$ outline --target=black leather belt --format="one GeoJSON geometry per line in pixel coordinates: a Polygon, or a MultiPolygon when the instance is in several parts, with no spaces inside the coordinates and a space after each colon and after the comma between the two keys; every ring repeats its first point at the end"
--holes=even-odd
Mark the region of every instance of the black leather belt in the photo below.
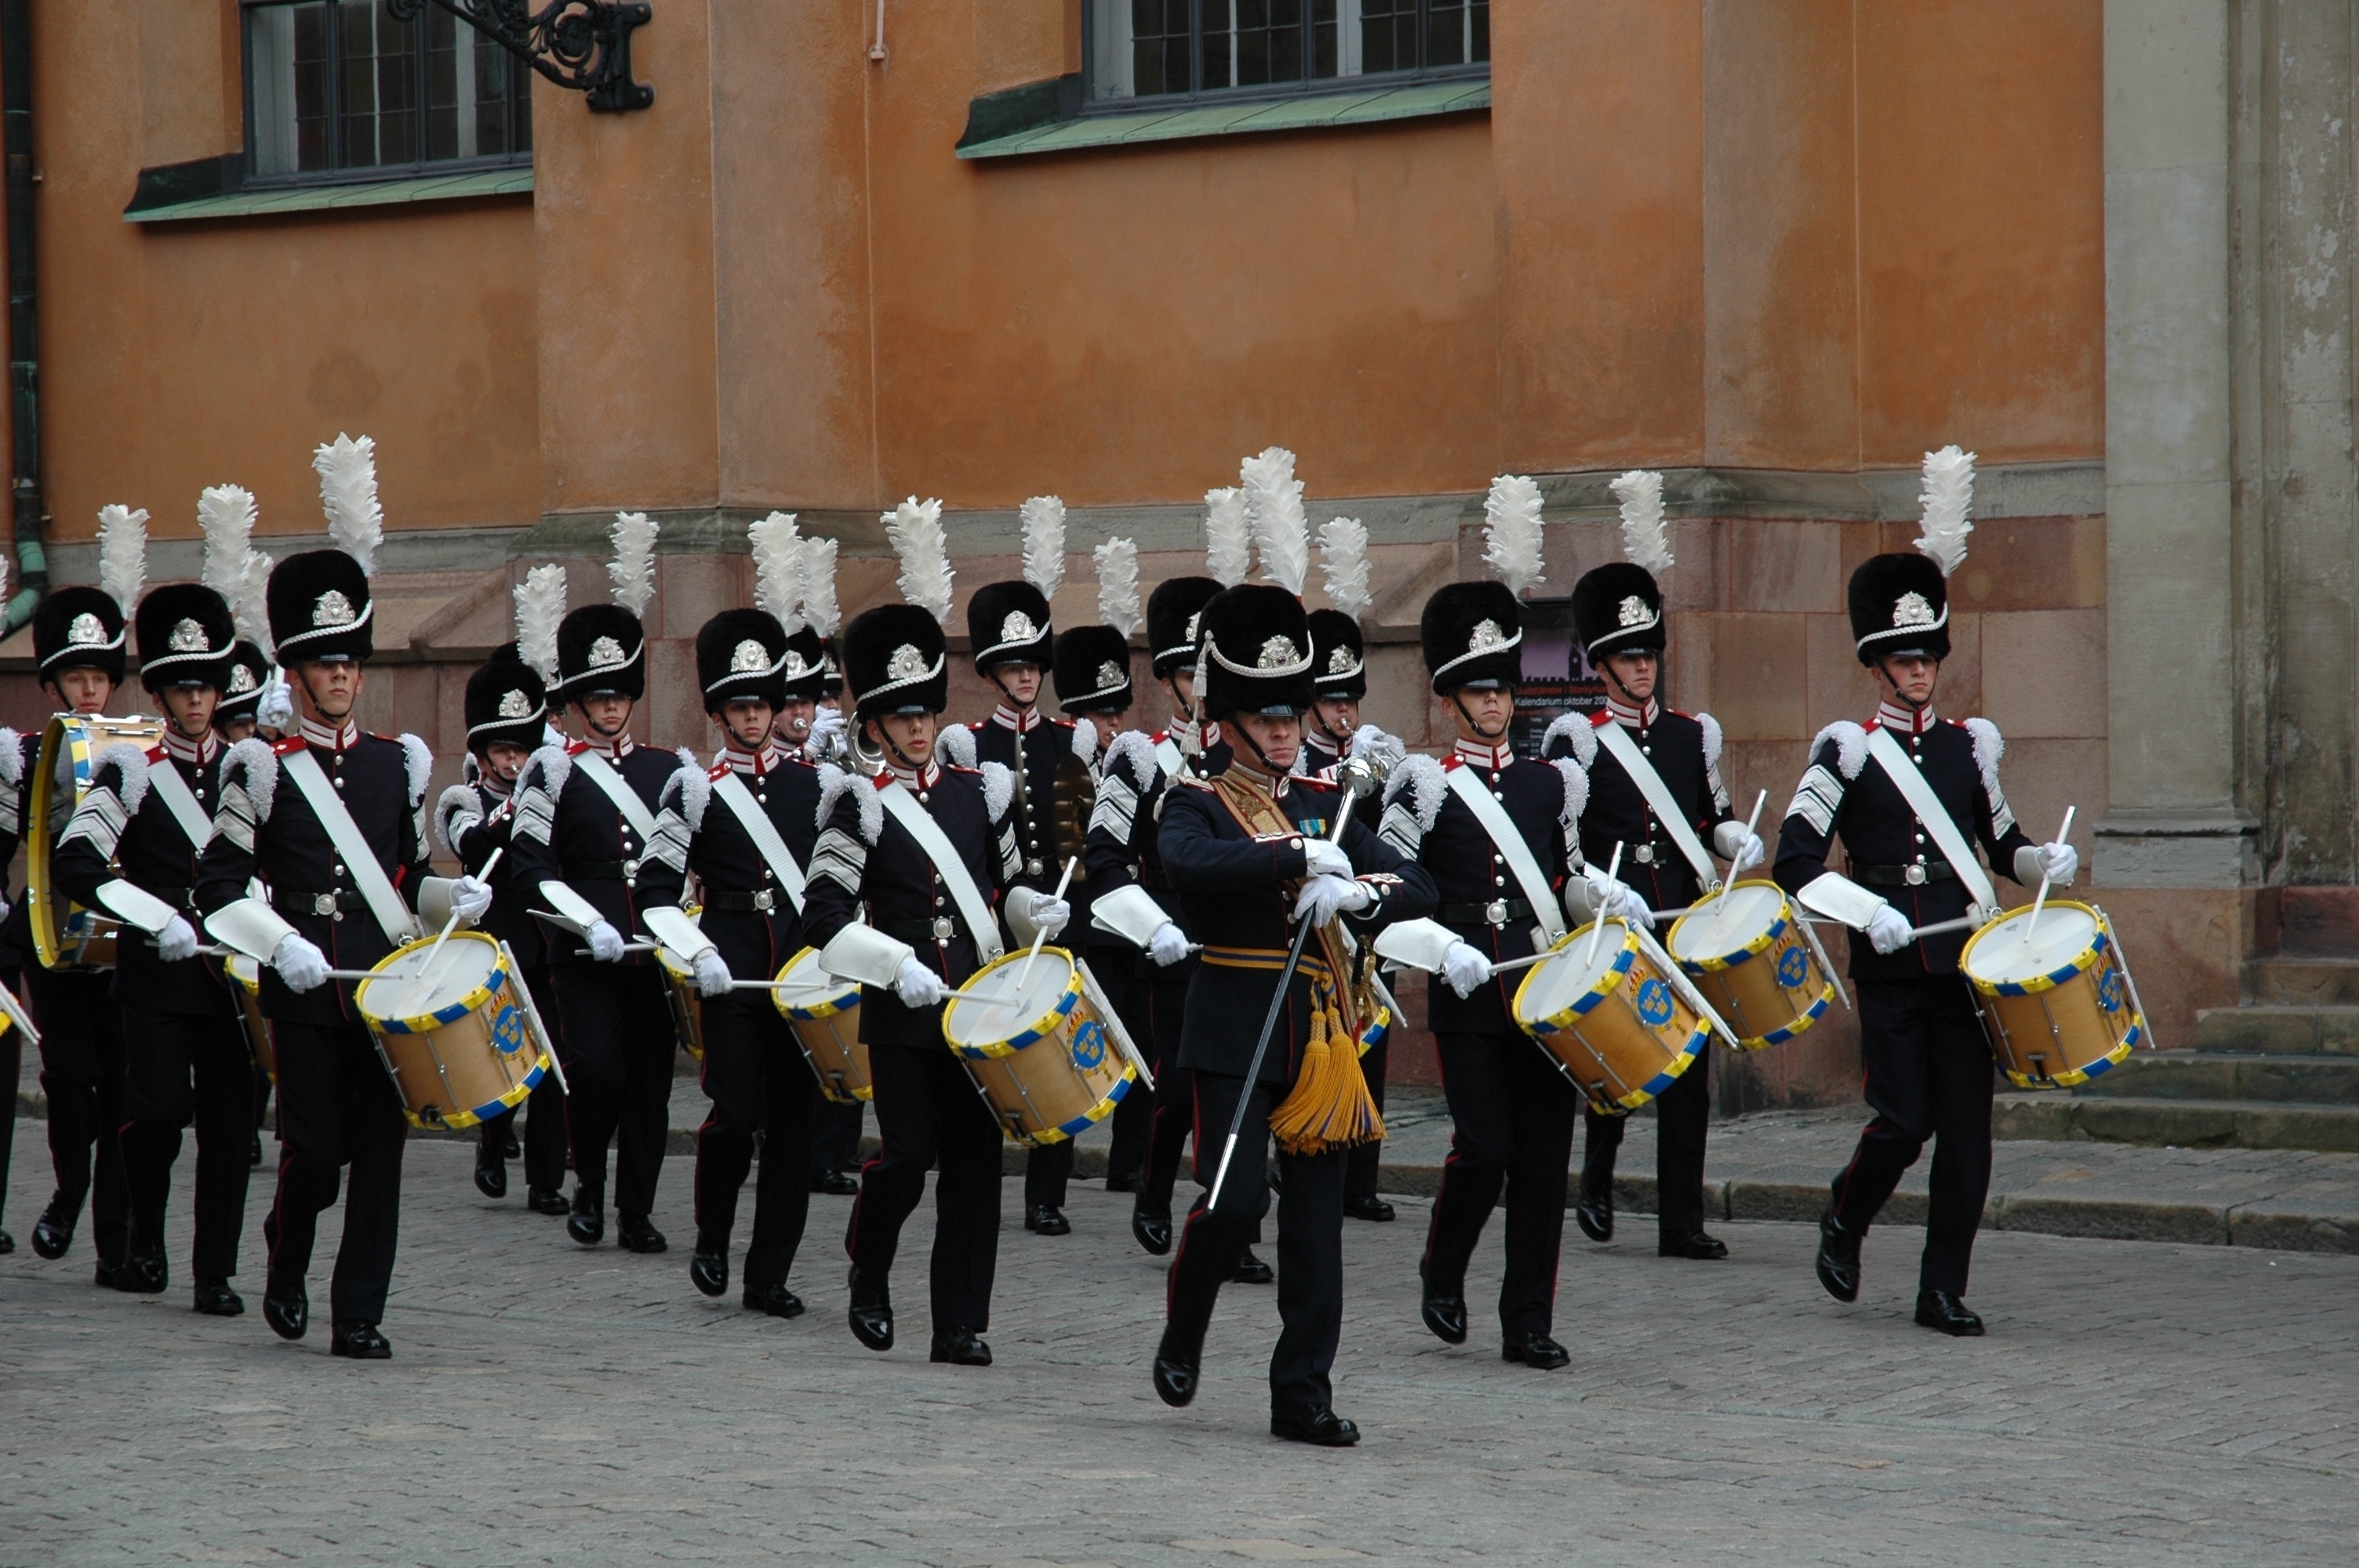
{"type": "Polygon", "coordinates": [[[359,911],[367,907],[366,900],[356,891],[315,892],[274,888],[270,891],[272,906],[283,914],[291,912],[317,915],[332,915],[340,912],[359,911]]]}
{"type": "Polygon", "coordinates": [[[1853,865],[1851,871],[1852,879],[1864,886],[1879,887],[1914,886],[1955,880],[1957,871],[1945,860],[1936,862],[1900,865],[1853,865]]]}
{"type": "Polygon", "coordinates": [[[951,916],[940,916],[929,919],[890,919],[875,921],[875,929],[897,940],[913,944],[950,941],[963,931],[962,923],[951,916]]]}
{"type": "Polygon", "coordinates": [[[707,891],[703,898],[704,906],[709,909],[728,912],[772,913],[787,905],[776,890],[764,889],[751,892],[707,891]]]}
{"type": "Polygon", "coordinates": [[[1443,903],[1437,910],[1436,918],[1445,925],[1485,925],[1499,926],[1532,918],[1535,913],[1532,905],[1525,899],[1504,899],[1487,903],[1443,903]]]}
{"type": "Polygon", "coordinates": [[[627,882],[634,881],[639,862],[636,860],[603,860],[600,861],[565,861],[560,866],[561,875],[568,881],[620,881],[627,882]]]}

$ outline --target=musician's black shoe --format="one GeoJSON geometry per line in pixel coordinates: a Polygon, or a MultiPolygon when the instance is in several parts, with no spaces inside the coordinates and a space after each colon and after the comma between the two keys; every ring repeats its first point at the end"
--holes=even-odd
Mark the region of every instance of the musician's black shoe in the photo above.
{"type": "Polygon", "coordinates": [[[1701,1260],[1723,1260],[1729,1255],[1725,1243],[1700,1229],[1661,1232],[1658,1242],[1658,1256],[1701,1260]]]}
{"type": "Polygon", "coordinates": [[[1248,1248],[1241,1253],[1231,1276],[1233,1282],[1249,1284],[1269,1284],[1275,1281],[1275,1271],[1269,1264],[1262,1260],[1248,1248]]]}
{"type": "Polygon", "coordinates": [[[617,1244],[632,1252],[641,1254],[659,1254],[668,1250],[668,1240],[661,1232],[652,1226],[647,1216],[617,1211],[617,1244]]]}
{"type": "Polygon", "coordinates": [[[1915,1310],[1915,1323],[1954,1336],[1981,1336],[1986,1332],[1980,1317],[1965,1306],[1961,1298],[1947,1292],[1927,1291],[1919,1292],[1915,1310]]]}
{"type": "Polygon", "coordinates": [[[563,1216],[570,1213],[570,1205],[560,1187],[539,1187],[527,1185],[527,1207],[531,1212],[545,1216],[563,1216]]]}
{"type": "Polygon", "coordinates": [[[245,1309],[242,1297],[223,1281],[201,1281],[194,1287],[193,1311],[199,1314],[227,1317],[242,1315],[245,1309]]]}
{"type": "Polygon", "coordinates": [[[719,1297],[726,1292],[729,1277],[729,1260],[725,1247],[708,1250],[701,1243],[692,1255],[690,1271],[692,1283],[701,1293],[708,1297],[719,1297]]]}
{"type": "Polygon", "coordinates": [[[1181,1332],[1176,1325],[1167,1325],[1153,1363],[1152,1379],[1155,1390],[1163,1402],[1174,1408],[1185,1407],[1192,1400],[1200,1382],[1202,1336],[1201,1331],[1191,1335],[1181,1332]]]}
{"type": "Polygon", "coordinates": [[[570,1238],[583,1246],[595,1246],[603,1237],[603,1192],[585,1184],[577,1184],[566,1227],[570,1238]]]}
{"type": "Polygon", "coordinates": [[[1143,1249],[1155,1256],[1165,1256],[1170,1251],[1173,1239],[1172,1217],[1168,1205],[1153,1205],[1142,1196],[1135,1204],[1131,1222],[1132,1234],[1143,1249]]]}
{"type": "Polygon", "coordinates": [[[810,1191],[818,1194],[843,1196],[855,1195],[859,1190],[858,1179],[846,1173],[833,1170],[812,1175],[810,1180],[810,1191]]]}
{"type": "Polygon", "coordinates": [[[391,1359],[392,1346],[373,1324],[353,1320],[334,1322],[332,1326],[331,1356],[350,1358],[370,1360],[391,1359]]]}
{"type": "Polygon", "coordinates": [[[1860,1286],[1860,1262],[1861,1235],[1843,1227],[1831,1206],[1820,1221],[1821,1239],[1814,1263],[1818,1279],[1830,1294],[1844,1303],[1856,1301],[1860,1286]]]}
{"type": "Polygon", "coordinates": [[[114,1271],[113,1288],[128,1293],[158,1294],[168,1287],[169,1272],[167,1254],[159,1249],[129,1254],[114,1271]]]}
{"type": "Polygon", "coordinates": [[[1052,1205],[1042,1204],[1033,1206],[1027,1215],[1024,1222],[1026,1230],[1045,1236],[1061,1236],[1071,1233],[1071,1223],[1059,1207],[1052,1205]]]}
{"type": "Polygon", "coordinates": [[[118,1261],[101,1257],[95,1263],[93,1277],[93,1286],[103,1289],[118,1289],[121,1265],[118,1261]]]}
{"type": "Polygon", "coordinates": [[[1430,1332],[1448,1344],[1458,1345],[1465,1342],[1469,1333],[1467,1311],[1462,1295],[1462,1286],[1445,1291],[1439,1289],[1429,1281],[1422,1283],[1421,1318],[1430,1332]]]}
{"type": "Polygon", "coordinates": [[[0,1228],[0,1256],[11,1254],[16,1250],[16,1244],[13,1236],[4,1228],[0,1228]]]}
{"type": "Polygon", "coordinates": [[[894,1342],[894,1325],[887,1281],[883,1276],[870,1281],[855,1264],[850,1271],[849,1325],[855,1337],[864,1346],[879,1353],[890,1350],[894,1342]]]}
{"type": "Polygon", "coordinates": [[[1356,1444],[1361,1436],[1354,1423],[1335,1414],[1330,1407],[1322,1405],[1304,1407],[1273,1407],[1270,1426],[1272,1436],[1321,1446],[1343,1447],[1356,1444]]]}
{"type": "Polygon", "coordinates": [[[1136,1194],[1142,1189],[1142,1178],[1137,1173],[1109,1173],[1105,1180],[1105,1190],[1110,1194],[1119,1193],[1136,1194]]]}
{"type": "Polygon", "coordinates": [[[476,1154],[473,1179],[478,1191],[487,1197],[495,1199],[504,1197],[507,1190],[507,1178],[505,1162],[496,1148],[479,1144],[476,1154]]]}
{"type": "Polygon", "coordinates": [[[47,1206],[34,1227],[31,1240],[33,1249],[39,1258],[53,1260],[61,1257],[70,1246],[73,1238],[81,1206],[80,1199],[69,1203],[63,1195],[56,1195],[47,1206]]]}
{"type": "Polygon", "coordinates": [[[308,1327],[308,1294],[303,1280],[298,1279],[285,1283],[266,1279],[262,1310],[265,1320],[273,1331],[282,1338],[295,1340],[304,1337],[308,1327]]]}
{"type": "Polygon", "coordinates": [[[506,1160],[522,1159],[523,1151],[514,1130],[513,1118],[504,1131],[501,1143],[501,1156],[506,1160]]]}
{"type": "Polygon", "coordinates": [[[743,1307],[783,1319],[790,1319],[803,1314],[807,1309],[805,1303],[784,1284],[780,1283],[763,1287],[747,1286],[742,1296],[743,1307]]]}
{"type": "Polygon", "coordinates": [[[1583,1234],[1593,1241],[1603,1242],[1611,1240],[1614,1229],[1614,1209],[1610,1178],[1593,1181],[1585,1173],[1581,1179],[1574,1208],[1576,1221],[1583,1234]]]}
{"type": "Polygon", "coordinates": [[[1346,1200],[1343,1211],[1346,1217],[1378,1223],[1393,1221],[1397,1217],[1394,1206],[1373,1195],[1346,1200]]]}
{"type": "Polygon", "coordinates": [[[1564,1347],[1546,1334],[1529,1333],[1507,1336],[1503,1345],[1503,1360],[1525,1365],[1539,1370],[1554,1370],[1569,1364],[1570,1355],[1564,1347]]]}
{"type": "Polygon", "coordinates": [[[929,1352],[929,1362],[987,1368],[993,1364],[993,1356],[989,1346],[972,1331],[964,1328],[953,1328],[935,1332],[929,1352]]]}

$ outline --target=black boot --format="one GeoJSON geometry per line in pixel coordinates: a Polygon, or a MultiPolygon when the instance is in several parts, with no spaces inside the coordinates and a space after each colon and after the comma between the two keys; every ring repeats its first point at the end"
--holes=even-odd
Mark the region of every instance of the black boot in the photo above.
{"type": "Polygon", "coordinates": [[[158,1294],[168,1289],[169,1273],[167,1255],[161,1246],[131,1251],[114,1271],[113,1288],[128,1293],[158,1294]]]}
{"type": "Polygon", "coordinates": [[[1469,1333],[1467,1310],[1462,1295],[1462,1284],[1445,1288],[1435,1285],[1420,1270],[1422,1286],[1421,1314],[1423,1323],[1437,1337],[1451,1345],[1464,1344],[1469,1333]]]}
{"type": "Polygon", "coordinates": [[[1959,1296],[1943,1291],[1922,1291],[1918,1297],[1914,1322],[1953,1336],[1982,1336],[1986,1330],[1979,1316],[1967,1308],[1959,1296]]]}
{"type": "Polygon", "coordinates": [[[245,1311],[243,1300],[226,1281],[200,1280],[194,1288],[193,1309],[198,1314],[227,1317],[240,1315],[245,1311]]]}
{"type": "Polygon", "coordinates": [[[1563,1367],[1570,1362],[1569,1351],[1547,1334],[1534,1332],[1507,1336],[1503,1345],[1503,1359],[1541,1370],[1553,1370],[1563,1367]]]}
{"type": "Polygon", "coordinates": [[[618,1211],[617,1221],[618,1245],[632,1252],[642,1254],[658,1254],[668,1250],[668,1240],[661,1232],[653,1227],[647,1216],[618,1211]]]}
{"type": "Polygon", "coordinates": [[[1143,1249],[1155,1256],[1164,1256],[1169,1252],[1173,1242],[1172,1217],[1169,1206],[1150,1204],[1143,1195],[1135,1204],[1131,1222],[1132,1234],[1143,1249]]]}
{"type": "Polygon", "coordinates": [[[709,1246],[701,1238],[691,1259],[690,1272],[692,1283],[701,1293],[708,1297],[719,1297],[726,1292],[729,1277],[729,1258],[725,1242],[717,1246],[709,1246]]]}
{"type": "Polygon", "coordinates": [[[1275,1271],[1248,1248],[1241,1251],[1232,1275],[1232,1282],[1250,1284],[1269,1284],[1275,1281],[1275,1271]]]}
{"type": "Polygon", "coordinates": [[[1729,1255],[1725,1243],[1700,1229],[1690,1230],[1666,1230],[1659,1233],[1658,1256],[1701,1260],[1723,1260],[1729,1255]]]}
{"type": "Polygon", "coordinates": [[[1364,1195],[1357,1198],[1347,1198],[1343,1211],[1346,1217],[1378,1223],[1391,1222],[1397,1217],[1394,1206],[1374,1195],[1364,1195]]]}
{"type": "Polygon", "coordinates": [[[804,1302],[784,1284],[780,1283],[759,1287],[748,1285],[743,1294],[743,1305],[749,1310],[758,1311],[774,1317],[788,1319],[801,1315],[807,1310],[804,1302]]]}
{"type": "Polygon", "coordinates": [[[1152,1382],[1158,1395],[1169,1407],[1186,1407],[1193,1399],[1200,1384],[1202,1345],[1207,1324],[1185,1322],[1176,1317],[1168,1322],[1152,1365],[1152,1382]]]}
{"type": "Polygon", "coordinates": [[[374,1324],[356,1321],[337,1321],[332,1325],[331,1355],[342,1357],[370,1360],[391,1359],[391,1346],[374,1324]]]}
{"type": "Polygon", "coordinates": [[[962,1327],[936,1331],[932,1337],[929,1354],[929,1362],[974,1367],[990,1367],[994,1362],[989,1346],[971,1330],[962,1327]]]}
{"type": "Polygon", "coordinates": [[[262,1314],[273,1331],[282,1338],[295,1340],[304,1337],[308,1327],[308,1295],[304,1281],[300,1277],[288,1281],[266,1277],[262,1314]]]}
{"type": "Polygon", "coordinates": [[[1355,1445],[1361,1437],[1354,1423],[1335,1414],[1330,1406],[1273,1407],[1270,1427],[1273,1436],[1321,1446],[1340,1447],[1355,1445]]]}
{"type": "Polygon", "coordinates": [[[603,1212],[603,1190],[584,1183],[577,1184],[566,1228],[570,1237],[582,1246],[594,1246],[603,1238],[604,1225],[603,1212]]]}
{"type": "Polygon", "coordinates": [[[32,1233],[32,1247],[38,1256],[50,1260],[61,1257],[71,1244],[82,1203],[79,1197],[69,1200],[65,1194],[55,1194],[37,1222],[32,1233]]]}
{"type": "Polygon", "coordinates": [[[563,1216],[570,1213],[570,1206],[560,1187],[553,1186],[548,1187],[527,1186],[527,1207],[531,1212],[545,1216],[563,1216]]]}
{"type": "Polygon", "coordinates": [[[479,1143],[475,1160],[473,1178],[477,1189],[486,1197],[495,1199],[504,1197],[507,1190],[507,1178],[505,1162],[499,1148],[491,1142],[479,1143]]]}
{"type": "Polygon", "coordinates": [[[1830,1294],[1842,1303],[1853,1303],[1858,1296],[1861,1274],[1860,1266],[1861,1233],[1845,1228],[1831,1206],[1820,1221],[1821,1239],[1814,1262],[1818,1279],[1830,1294]]]}
{"type": "Polygon", "coordinates": [[[848,1317],[854,1337],[867,1348],[881,1353],[891,1349],[894,1340],[894,1327],[887,1280],[882,1275],[871,1280],[854,1264],[850,1272],[848,1317]]]}
{"type": "Polygon", "coordinates": [[[1031,1207],[1024,1221],[1026,1230],[1045,1236],[1062,1236],[1070,1233],[1072,1226],[1058,1206],[1042,1204],[1031,1207]]]}
{"type": "Polygon", "coordinates": [[[1612,1238],[1614,1228],[1614,1208],[1610,1177],[1594,1180],[1585,1170],[1580,1181],[1574,1210],[1576,1221],[1583,1234],[1594,1241],[1604,1242],[1612,1238]]]}

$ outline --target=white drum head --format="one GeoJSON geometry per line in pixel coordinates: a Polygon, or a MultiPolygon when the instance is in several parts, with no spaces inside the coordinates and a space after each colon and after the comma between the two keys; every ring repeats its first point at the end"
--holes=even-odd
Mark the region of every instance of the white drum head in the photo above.
{"type": "Polygon", "coordinates": [[[426,967],[430,943],[397,956],[385,970],[359,983],[355,995],[356,1005],[364,1015],[396,1020],[430,1016],[456,1007],[486,985],[500,961],[499,948],[491,939],[473,934],[454,934],[433,958],[430,971],[426,967]]]}
{"type": "Polygon", "coordinates": [[[952,1000],[944,1016],[944,1036],[953,1045],[978,1046],[999,1044],[1027,1030],[1055,1010],[1073,978],[1073,961],[1058,948],[1044,947],[1030,966],[1029,975],[1019,987],[1017,981],[1027,964],[1022,954],[969,979],[964,989],[975,994],[952,1000]]]}
{"type": "Polygon", "coordinates": [[[2028,905],[1988,926],[1975,938],[1966,957],[1965,968],[1970,978],[1996,984],[2019,983],[2057,972],[2093,945],[2098,928],[2094,916],[2084,909],[2049,904],[2041,912],[2035,935],[2025,940],[2032,920],[2028,905]]]}
{"type": "Polygon", "coordinates": [[[1628,930],[1617,918],[1608,922],[1593,959],[1585,959],[1593,935],[1585,929],[1575,933],[1561,950],[1538,966],[1516,995],[1516,1011],[1519,1021],[1527,1023],[1538,1022],[1562,1013],[1591,990],[1621,957],[1628,930]]]}
{"type": "Polygon", "coordinates": [[[1781,892],[1774,886],[1740,885],[1730,890],[1724,900],[1715,901],[1680,920],[1665,943],[1672,957],[1682,962],[1723,958],[1742,951],[1772,928],[1785,902],[1781,892]]]}
{"type": "Polygon", "coordinates": [[[777,978],[779,983],[774,992],[777,1006],[808,1010],[831,1004],[840,1006],[858,998],[859,987],[829,976],[820,965],[818,949],[807,947],[797,954],[777,978]]]}

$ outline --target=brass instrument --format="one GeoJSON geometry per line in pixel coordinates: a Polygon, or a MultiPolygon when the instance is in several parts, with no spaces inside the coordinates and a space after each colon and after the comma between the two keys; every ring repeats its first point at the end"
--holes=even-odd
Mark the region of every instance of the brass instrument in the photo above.
{"type": "Polygon", "coordinates": [[[1096,773],[1081,757],[1070,752],[1060,761],[1055,776],[1056,810],[1051,823],[1059,860],[1078,860],[1083,856],[1091,818],[1093,814],[1098,784],[1096,773]]]}

